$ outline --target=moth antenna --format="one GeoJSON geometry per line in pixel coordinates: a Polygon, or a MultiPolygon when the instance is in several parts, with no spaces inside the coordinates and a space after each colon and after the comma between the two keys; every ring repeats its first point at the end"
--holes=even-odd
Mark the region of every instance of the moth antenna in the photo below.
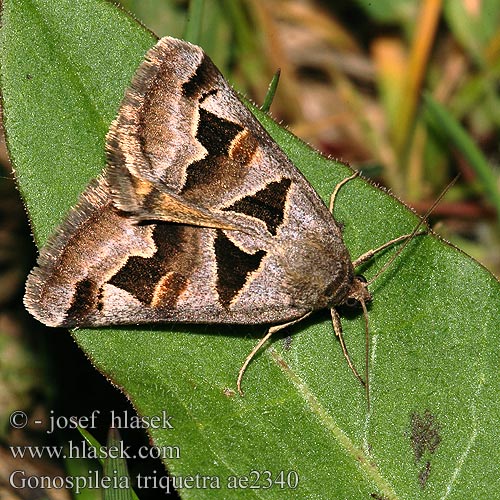
{"type": "Polygon", "coordinates": [[[275,333],[296,323],[301,321],[307,317],[312,313],[310,311],[297,319],[283,324],[275,325],[271,326],[265,336],[260,340],[247,357],[239,371],[237,379],[237,390],[242,397],[244,394],[241,388],[241,384],[243,376],[249,364],[253,358],[269,338],[275,333]]]}
{"type": "Polygon", "coordinates": [[[332,193],[330,199],[329,207],[329,211],[333,214],[335,200],[338,193],[338,192],[343,185],[355,178],[360,174],[357,170],[356,172],[350,176],[344,179],[337,184],[332,193]]]}
{"type": "Polygon", "coordinates": [[[334,331],[336,335],[339,340],[344,357],[350,369],[354,375],[360,382],[365,388],[366,386],[365,382],[359,374],[351,359],[344,341],[340,319],[337,312],[334,308],[330,309],[334,331]]]}
{"type": "Polygon", "coordinates": [[[368,313],[365,301],[362,299],[360,299],[360,303],[363,310],[363,313],[365,325],[365,385],[364,383],[366,396],[368,411],[370,408],[370,401],[369,378],[369,359],[370,347],[369,326],[368,313]]]}
{"type": "MultiPolygon", "coordinates": [[[[459,175],[457,175],[445,188],[420,220],[411,233],[392,240],[388,242],[372,252],[372,255],[395,243],[404,239],[406,240],[403,244],[372,278],[368,281],[367,285],[371,284],[392,265],[394,261],[419,232],[420,227],[425,223],[430,215],[451,187],[455,184],[458,179],[459,175]]],[[[362,256],[353,263],[359,265],[360,261],[363,256],[362,256]]],[[[420,232],[420,234],[426,234],[427,230],[420,232]]]]}

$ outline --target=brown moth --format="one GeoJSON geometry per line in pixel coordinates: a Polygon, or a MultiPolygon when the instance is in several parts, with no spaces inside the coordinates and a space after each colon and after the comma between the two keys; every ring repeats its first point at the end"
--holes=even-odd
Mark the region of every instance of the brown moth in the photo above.
{"type": "Polygon", "coordinates": [[[241,392],[241,376],[252,357],[274,331],[301,320],[316,310],[328,308],[347,360],[336,306],[354,301],[360,302],[366,314],[365,302],[371,299],[366,283],[353,269],[372,255],[371,251],[352,262],[342,239],[341,230],[328,207],[240,100],[201,48],[167,36],[149,51],[136,73],[107,136],[108,165],[103,174],[89,185],[76,205],[41,252],[36,266],[28,278],[24,303],[29,312],[45,325],[75,327],[163,322],[269,324],[273,326],[245,361],[237,380],[241,392]]]}

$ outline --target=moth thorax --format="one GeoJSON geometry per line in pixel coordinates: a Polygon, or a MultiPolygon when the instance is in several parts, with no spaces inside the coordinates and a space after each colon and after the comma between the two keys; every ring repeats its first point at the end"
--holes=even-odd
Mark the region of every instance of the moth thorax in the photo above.
{"type": "Polygon", "coordinates": [[[347,295],[351,290],[354,277],[354,270],[347,251],[329,241],[318,241],[315,235],[309,234],[305,237],[293,241],[294,244],[286,247],[279,265],[285,272],[284,286],[291,298],[295,306],[310,310],[316,310],[333,307],[344,302],[347,295]],[[336,249],[332,253],[331,248],[336,249]]]}

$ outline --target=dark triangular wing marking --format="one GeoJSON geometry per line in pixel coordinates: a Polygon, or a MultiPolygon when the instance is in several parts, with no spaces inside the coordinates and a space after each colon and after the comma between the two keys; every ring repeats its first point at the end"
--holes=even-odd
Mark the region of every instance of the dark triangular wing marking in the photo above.
{"type": "Polygon", "coordinates": [[[130,257],[124,266],[107,282],[128,292],[142,303],[152,306],[158,293],[162,295],[162,305],[175,306],[178,298],[185,288],[189,281],[189,276],[196,262],[196,254],[190,253],[189,258],[189,265],[186,261],[186,252],[188,248],[196,252],[197,245],[195,232],[184,226],[172,224],[157,224],[153,231],[153,238],[156,248],[154,255],[148,258],[137,256],[130,257]],[[163,277],[168,277],[167,282],[173,288],[166,289],[163,277]]]}
{"type": "Polygon", "coordinates": [[[75,284],[75,291],[71,301],[70,306],[67,312],[67,316],[71,318],[76,317],[84,318],[96,310],[102,310],[101,293],[101,289],[94,280],[87,278],[79,281],[75,284]]]}
{"type": "Polygon", "coordinates": [[[228,211],[232,211],[248,215],[259,219],[263,221],[272,235],[276,235],[277,228],[283,223],[286,204],[287,194],[291,184],[291,180],[285,178],[281,180],[269,183],[265,188],[252,195],[242,198],[223,210],[228,211]]]}
{"type": "Polygon", "coordinates": [[[222,231],[217,230],[217,235],[214,246],[217,265],[217,281],[216,288],[221,303],[224,307],[228,307],[230,303],[242,289],[247,281],[250,273],[258,269],[262,260],[267,253],[263,251],[258,251],[253,254],[246,253],[236,246],[230,239],[226,237],[222,231]]]}
{"type": "Polygon", "coordinates": [[[229,153],[232,143],[244,128],[237,124],[218,117],[214,114],[200,108],[196,137],[208,152],[204,158],[194,162],[187,166],[186,179],[181,193],[187,197],[194,193],[198,193],[202,190],[220,188],[221,180],[227,181],[241,181],[241,176],[246,174],[249,166],[248,161],[242,161],[242,158],[232,158],[229,153]]]}
{"type": "Polygon", "coordinates": [[[214,86],[216,84],[219,77],[219,72],[208,57],[204,54],[200,52],[200,60],[195,71],[182,85],[182,95],[188,100],[196,99],[202,101],[205,99],[215,91],[214,86]]]}
{"type": "Polygon", "coordinates": [[[186,199],[198,202],[205,200],[214,208],[233,193],[240,195],[245,192],[245,181],[256,167],[252,160],[258,148],[258,140],[252,132],[238,124],[219,116],[200,107],[195,138],[207,150],[206,155],[186,166],[184,183],[181,192],[186,199]]]}

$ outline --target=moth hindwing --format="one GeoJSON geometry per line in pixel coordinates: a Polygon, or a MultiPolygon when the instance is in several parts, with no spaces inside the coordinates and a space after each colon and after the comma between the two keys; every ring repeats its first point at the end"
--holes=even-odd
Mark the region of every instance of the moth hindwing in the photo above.
{"type": "Polygon", "coordinates": [[[25,304],[28,310],[45,325],[72,327],[171,321],[197,323],[273,324],[272,332],[322,308],[333,308],[351,298],[369,300],[365,284],[357,279],[338,224],[312,187],[243,104],[201,48],[167,36],[149,51],[135,74],[107,136],[107,167],[101,176],[90,184],[45,247],[27,281],[25,304]]]}

